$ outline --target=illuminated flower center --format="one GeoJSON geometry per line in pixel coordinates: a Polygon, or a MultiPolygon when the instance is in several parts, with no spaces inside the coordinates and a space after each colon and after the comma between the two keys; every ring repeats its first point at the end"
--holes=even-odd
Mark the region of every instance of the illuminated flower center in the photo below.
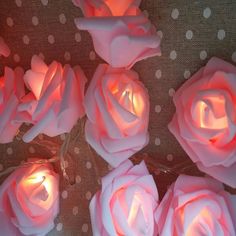
{"type": "Polygon", "coordinates": [[[127,10],[129,6],[133,1],[134,0],[105,0],[105,1],[107,5],[110,9],[113,15],[116,16],[120,16],[124,15],[125,11],[127,10]]]}
{"type": "MultiPolygon", "coordinates": [[[[133,194],[132,199],[130,203],[128,203],[126,198],[127,196],[127,190],[129,193],[129,190],[120,189],[115,195],[114,198],[117,202],[118,199],[120,205],[123,212],[126,216],[128,226],[133,229],[133,231],[137,233],[137,235],[150,235],[150,230],[151,228],[150,223],[148,219],[148,211],[151,209],[146,209],[145,206],[145,200],[142,193],[136,192],[133,194]]],[[[123,223],[120,223],[120,216],[119,214],[117,219],[115,215],[114,217],[114,223],[116,227],[117,232],[119,236],[124,235],[122,228],[123,223]]]]}
{"type": "Polygon", "coordinates": [[[228,127],[228,119],[225,108],[225,98],[222,96],[213,96],[209,97],[205,98],[207,99],[200,100],[195,103],[193,109],[193,118],[198,125],[202,128],[213,129],[224,129],[228,127]]]}
{"type": "Polygon", "coordinates": [[[126,110],[139,117],[142,115],[144,108],[144,104],[143,97],[137,92],[129,85],[126,85],[124,89],[120,89],[116,88],[112,90],[112,94],[115,95],[116,98],[121,106],[126,109],[126,110]]]}
{"type": "Polygon", "coordinates": [[[39,172],[37,173],[32,175],[25,179],[23,183],[25,191],[27,192],[29,197],[33,199],[30,200],[35,201],[36,204],[38,200],[40,203],[38,201],[39,204],[43,206],[48,207],[52,202],[51,203],[53,193],[52,190],[52,184],[50,180],[51,179],[47,177],[48,174],[43,172],[39,172]]]}
{"type": "Polygon", "coordinates": [[[144,208],[142,200],[137,193],[136,193],[133,198],[133,199],[130,209],[128,217],[128,225],[130,226],[135,225],[135,221],[138,215],[139,211],[141,211],[141,212],[144,217],[144,220],[147,224],[147,220],[144,213],[144,208]]]}
{"type": "Polygon", "coordinates": [[[213,233],[211,232],[214,232],[212,219],[212,215],[210,214],[208,210],[204,209],[202,210],[201,210],[199,214],[194,218],[192,222],[187,229],[185,236],[191,236],[208,235],[213,233]]]}

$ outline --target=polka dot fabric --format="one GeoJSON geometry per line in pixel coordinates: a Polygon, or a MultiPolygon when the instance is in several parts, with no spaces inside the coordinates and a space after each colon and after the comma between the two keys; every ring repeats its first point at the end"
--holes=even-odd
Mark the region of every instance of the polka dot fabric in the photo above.
{"type": "MultiPolygon", "coordinates": [[[[202,175],[192,163],[173,136],[168,132],[167,125],[175,112],[172,98],[176,90],[194,73],[208,61],[212,56],[216,56],[236,64],[236,2],[231,0],[214,1],[216,0],[196,1],[172,0],[142,0],[141,8],[158,29],[158,33],[162,39],[162,56],[148,59],[137,63],[134,68],[140,75],[142,81],[148,89],[151,104],[149,129],[151,137],[149,145],[133,158],[134,162],[145,160],[157,183],[161,197],[181,172],[192,175],[202,175]]],[[[25,69],[29,69],[32,55],[37,54],[48,63],[55,59],[64,64],[69,63],[73,66],[79,63],[90,80],[97,65],[102,62],[93,49],[91,38],[87,32],[78,31],[74,24],[74,18],[82,15],[81,11],[73,5],[71,1],[57,0],[34,0],[30,1],[16,0],[9,0],[6,5],[5,1],[0,1],[0,24],[1,34],[11,49],[11,55],[7,58],[1,58],[0,69],[2,74],[4,65],[12,67],[21,66],[25,69]]],[[[49,233],[50,236],[71,235],[92,235],[88,206],[91,198],[96,191],[100,188],[101,178],[111,170],[111,166],[107,165],[85,142],[83,129],[85,120],[81,120],[70,133],[70,144],[65,156],[65,169],[69,179],[64,179],[60,170],[59,163],[55,164],[55,170],[61,174],[60,191],[60,214],[56,220],[55,229],[49,233]]],[[[52,138],[40,134],[33,143],[26,144],[21,141],[22,135],[30,126],[24,125],[12,144],[0,145],[0,172],[11,166],[18,165],[30,157],[40,156],[44,158],[53,157],[58,151],[63,143],[67,141],[68,136],[64,135],[52,138]]],[[[2,182],[5,177],[1,177],[2,182]]]]}

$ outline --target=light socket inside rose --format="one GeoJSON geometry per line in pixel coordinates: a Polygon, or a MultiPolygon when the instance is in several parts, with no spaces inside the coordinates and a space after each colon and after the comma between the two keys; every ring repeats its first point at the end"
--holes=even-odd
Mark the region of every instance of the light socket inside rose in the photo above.
{"type": "Polygon", "coordinates": [[[123,110],[125,110],[127,118],[129,122],[127,122],[121,117],[119,112],[111,106],[110,111],[113,118],[116,122],[118,124],[121,126],[124,132],[124,136],[128,135],[124,130],[130,128],[138,123],[138,118],[140,118],[143,116],[144,108],[144,98],[140,92],[140,89],[131,81],[132,82],[122,83],[120,84],[116,82],[112,87],[108,85],[108,89],[110,89],[111,94],[112,94],[123,110]]]}
{"type": "Polygon", "coordinates": [[[226,108],[226,102],[225,96],[221,94],[216,91],[206,91],[208,92],[203,92],[201,93],[202,97],[200,98],[196,97],[198,98],[193,102],[192,109],[192,116],[197,125],[201,128],[212,129],[224,129],[228,127],[228,118],[226,108]]]}
{"type": "Polygon", "coordinates": [[[136,15],[140,13],[139,6],[141,2],[141,0],[72,0],[75,5],[81,8],[85,17],[92,17],[113,16],[119,16],[132,15],[136,15]]]}
{"type": "Polygon", "coordinates": [[[124,15],[127,10],[129,7],[134,1],[135,0],[118,0],[120,1],[114,0],[105,0],[106,5],[107,5],[112,13],[113,16],[120,16],[124,15]]]}
{"type": "Polygon", "coordinates": [[[26,193],[33,200],[31,201],[35,201],[35,204],[39,204],[42,208],[47,209],[51,207],[53,199],[53,191],[52,193],[53,188],[52,183],[50,178],[44,171],[33,174],[33,175],[26,178],[27,179],[22,180],[22,184],[23,188],[26,193]]]}

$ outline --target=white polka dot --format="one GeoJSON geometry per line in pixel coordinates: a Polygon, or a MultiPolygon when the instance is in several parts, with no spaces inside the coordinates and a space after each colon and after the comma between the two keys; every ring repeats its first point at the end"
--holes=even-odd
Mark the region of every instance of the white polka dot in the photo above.
{"type": "Polygon", "coordinates": [[[225,38],[226,34],[225,30],[221,29],[220,29],[217,34],[217,38],[220,40],[223,40],[225,38]]]}
{"type": "Polygon", "coordinates": [[[186,39],[191,40],[193,36],[193,32],[190,30],[189,29],[186,33],[186,39]]]}
{"type": "Polygon", "coordinates": [[[100,186],[101,184],[101,179],[97,179],[97,182],[100,186]]]}
{"type": "Polygon", "coordinates": [[[157,79],[160,79],[162,75],[162,72],[159,68],[157,71],[156,69],[155,76],[157,79]]]}
{"type": "Polygon", "coordinates": [[[48,4],[48,0],[41,0],[41,3],[45,6],[49,5],[48,4]]]}
{"type": "Polygon", "coordinates": [[[63,225],[62,223],[58,223],[56,227],[57,232],[58,231],[62,231],[63,225]]]}
{"type": "Polygon", "coordinates": [[[161,106],[160,105],[156,105],[155,107],[155,111],[156,113],[160,113],[161,111],[161,106]]]}
{"type": "Polygon", "coordinates": [[[39,20],[37,16],[33,16],[32,19],[32,23],[35,27],[36,26],[39,24],[39,20]]]}
{"type": "Polygon", "coordinates": [[[12,155],[13,153],[13,149],[10,147],[8,147],[6,151],[8,155],[12,155]]]}
{"type": "Polygon", "coordinates": [[[59,15],[59,20],[61,24],[65,24],[66,22],[66,18],[65,13],[64,15],[63,13],[59,15]]]}
{"type": "Polygon", "coordinates": [[[28,45],[30,41],[29,37],[26,35],[24,35],[22,39],[24,44],[28,45]]]}
{"type": "Polygon", "coordinates": [[[207,57],[207,52],[204,50],[200,52],[200,58],[201,60],[205,60],[207,57]]]}
{"type": "Polygon", "coordinates": [[[16,5],[19,7],[23,6],[22,5],[22,1],[20,0],[15,0],[16,5]]]}
{"type": "Polygon", "coordinates": [[[38,55],[42,60],[45,60],[45,58],[44,54],[40,52],[38,55]]]}
{"type": "Polygon", "coordinates": [[[236,62],[236,50],[234,53],[233,51],[232,57],[232,61],[235,62],[236,62]]]}
{"type": "Polygon", "coordinates": [[[81,183],[81,178],[78,174],[75,179],[77,184],[81,183]]]}
{"type": "Polygon", "coordinates": [[[64,141],[66,137],[65,134],[61,134],[60,137],[61,140],[64,141]]]}
{"type": "Polygon", "coordinates": [[[95,60],[96,56],[95,52],[93,51],[91,51],[89,55],[90,60],[95,60]]]}
{"type": "Polygon", "coordinates": [[[79,209],[76,205],[74,208],[73,206],[72,212],[74,216],[78,215],[79,209]]]}
{"type": "Polygon", "coordinates": [[[160,138],[155,138],[155,145],[158,146],[162,143],[161,142],[160,138]]]}
{"type": "Polygon", "coordinates": [[[74,152],[75,154],[79,154],[80,152],[80,151],[79,147],[74,147],[74,152]]]}
{"type": "Polygon", "coordinates": [[[177,19],[179,16],[179,10],[177,9],[173,9],[171,15],[171,16],[173,19],[177,19]]]}
{"type": "Polygon", "coordinates": [[[170,88],[168,92],[169,96],[172,97],[173,97],[173,96],[175,92],[176,91],[172,88],[170,88]]]}
{"type": "Polygon", "coordinates": [[[163,36],[163,33],[160,29],[158,32],[157,30],[157,34],[162,40],[163,36]]]}
{"type": "Polygon", "coordinates": [[[53,35],[49,35],[48,37],[48,41],[50,44],[54,44],[55,43],[55,39],[53,35]]]}
{"type": "Polygon", "coordinates": [[[85,234],[88,230],[88,224],[83,224],[82,226],[82,230],[85,234]]]}
{"type": "Polygon", "coordinates": [[[61,195],[63,199],[67,199],[68,195],[68,193],[65,189],[61,194],[61,195]]]}
{"type": "Polygon", "coordinates": [[[187,79],[191,76],[191,72],[189,70],[185,70],[184,73],[184,78],[187,79]]]}
{"type": "Polygon", "coordinates": [[[29,153],[34,154],[35,152],[35,148],[32,146],[30,146],[29,149],[29,153]]]}
{"type": "Polygon", "coordinates": [[[75,41],[77,42],[81,42],[81,35],[78,31],[75,35],[75,41]]]}
{"type": "Polygon", "coordinates": [[[64,59],[67,61],[70,61],[71,60],[71,56],[70,52],[66,51],[64,55],[64,59]]]}
{"type": "Polygon", "coordinates": [[[7,17],[6,22],[9,27],[12,27],[14,24],[13,19],[11,17],[7,17]]]}
{"type": "Polygon", "coordinates": [[[3,171],[4,168],[2,164],[0,164],[0,171],[3,171]]]}
{"type": "Polygon", "coordinates": [[[166,158],[167,158],[168,161],[172,161],[174,157],[173,156],[172,154],[168,154],[166,158]]]}
{"type": "Polygon", "coordinates": [[[206,19],[210,17],[211,15],[211,9],[208,7],[204,9],[203,14],[204,18],[206,18],[206,19]]]}
{"type": "Polygon", "coordinates": [[[177,52],[174,50],[170,52],[170,59],[175,60],[177,57],[177,52]]]}
{"type": "Polygon", "coordinates": [[[86,167],[87,169],[91,169],[92,165],[90,161],[87,161],[86,163],[86,167]]]}
{"type": "Polygon", "coordinates": [[[18,54],[14,54],[13,56],[13,60],[17,63],[20,62],[20,56],[18,54]]]}
{"type": "Polygon", "coordinates": [[[91,199],[92,195],[90,191],[89,190],[86,194],[86,199],[89,200],[91,199]]]}

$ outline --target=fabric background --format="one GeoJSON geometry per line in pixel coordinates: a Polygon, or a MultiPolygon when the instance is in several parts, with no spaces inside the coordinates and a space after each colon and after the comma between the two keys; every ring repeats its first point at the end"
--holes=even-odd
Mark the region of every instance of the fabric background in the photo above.
{"type": "MultiPolygon", "coordinates": [[[[159,33],[163,38],[162,45],[162,56],[148,59],[138,63],[133,67],[139,74],[141,79],[149,91],[151,105],[150,116],[150,144],[132,159],[136,162],[145,159],[149,169],[155,178],[161,198],[171,183],[177,178],[178,174],[183,173],[194,175],[202,175],[197,169],[168,130],[167,125],[171,119],[175,110],[172,99],[175,90],[213,56],[217,56],[230,62],[236,64],[236,0],[142,0],[141,8],[158,29],[159,33]]],[[[87,32],[78,31],[74,23],[74,18],[82,15],[80,10],[73,5],[70,0],[0,0],[0,33],[8,44],[12,52],[9,58],[0,58],[0,69],[2,74],[4,66],[14,67],[21,66],[25,69],[29,69],[32,55],[38,54],[45,59],[46,63],[50,63],[54,60],[73,65],[79,64],[83,69],[90,80],[98,64],[103,61],[94,53],[91,38],[87,32]]],[[[85,118],[78,123],[69,136],[63,135],[51,139],[42,134],[32,143],[26,144],[21,141],[22,133],[29,128],[26,124],[21,130],[12,144],[0,145],[0,171],[4,171],[8,167],[17,165],[31,157],[49,158],[55,155],[63,143],[69,144],[64,146],[66,165],[66,172],[69,177],[68,181],[61,175],[60,189],[61,211],[56,221],[56,228],[48,235],[52,236],[57,235],[73,236],[78,235],[92,235],[88,208],[89,202],[94,193],[100,188],[100,178],[112,169],[88,145],[84,139],[83,127],[85,118]]],[[[58,162],[54,165],[57,171],[61,173],[58,162]]]]}

